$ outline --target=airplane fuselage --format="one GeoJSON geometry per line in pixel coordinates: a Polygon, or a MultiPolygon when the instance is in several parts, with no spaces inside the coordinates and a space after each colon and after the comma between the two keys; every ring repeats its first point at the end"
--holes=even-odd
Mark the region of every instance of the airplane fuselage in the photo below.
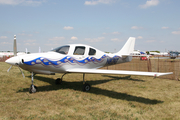
{"type": "Polygon", "coordinates": [[[15,61],[16,58],[16,65],[17,65],[23,69],[28,71],[40,74],[49,74],[62,73],[66,73],[68,69],[78,68],[95,69],[100,68],[106,66],[122,63],[131,61],[132,58],[130,56],[126,57],[123,57],[119,55],[115,54],[111,54],[105,53],[90,46],[85,45],[81,44],[70,44],[72,45],[68,45],[61,47],[63,48],[59,47],[60,51],[58,48],[53,51],[52,51],[45,53],[38,53],[22,55],[11,58],[9,61],[15,61]],[[65,49],[69,48],[68,49],[68,50],[65,49]],[[67,52],[67,53],[64,52],[68,51],[67,52]]]}

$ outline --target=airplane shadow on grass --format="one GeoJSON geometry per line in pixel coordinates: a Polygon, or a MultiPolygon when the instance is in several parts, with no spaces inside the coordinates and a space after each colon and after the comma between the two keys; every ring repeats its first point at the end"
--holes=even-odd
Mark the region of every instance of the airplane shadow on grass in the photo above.
{"type": "MultiPolygon", "coordinates": [[[[105,80],[87,81],[85,81],[91,85],[91,90],[86,93],[91,93],[99,95],[102,95],[117,99],[125,100],[129,101],[133,101],[142,103],[147,104],[154,104],[163,103],[163,101],[152,99],[147,98],[139,97],[132,95],[126,94],[128,93],[123,93],[107,90],[95,87],[93,87],[93,85],[101,84],[114,80],[121,80],[119,79],[125,80],[129,80],[141,82],[146,82],[143,80],[133,79],[128,76],[124,77],[120,77],[105,75],[102,76],[113,78],[111,79],[105,80]]],[[[53,80],[50,78],[48,78],[40,76],[35,76],[35,78],[41,81],[49,83],[51,85],[41,86],[37,86],[39,91],[43,92],[44,91],[50,91],[62,89],[71,89],[79,91],[82,91],[82,81],[78,82],[73,82],[63,81],[61,85],[57,85],[55,84],[55,80],[53,80]]],[[[29,88],[25,88],[22,90],[16,91],[19,92],[29,92],[29,88]]]]}

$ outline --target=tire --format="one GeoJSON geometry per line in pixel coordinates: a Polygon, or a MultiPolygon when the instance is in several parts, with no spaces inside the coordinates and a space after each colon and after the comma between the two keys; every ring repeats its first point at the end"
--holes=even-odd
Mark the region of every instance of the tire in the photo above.
{"type": "Polygon", "coordinates": [[[29,93],[36,93],[37,91],[37,87],[35,85],[31,85],[29,89],[29,93]]]}
{"type": "Polygon", "coordinates": [[[55,80],[55,84],[58,85],[62,83],[62,79],[58,78],[55,80]]]}
{"type": "Polygon", "coordinates": [[[85,83],[83,86],[83,91],[88,92],[86,91],[90,91],[91,87],[89,84],[85,83]]]}

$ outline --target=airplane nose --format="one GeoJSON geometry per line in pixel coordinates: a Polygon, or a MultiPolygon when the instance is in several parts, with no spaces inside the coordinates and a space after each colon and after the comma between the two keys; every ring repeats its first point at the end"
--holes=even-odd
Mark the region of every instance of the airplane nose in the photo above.
{"type": "Polygon", "coordinates": [[[13,57],[12,57],[6,60],[5,62],[11,65],[19,65],[20,61],[19,62],[19,57],[17,56],[13,57]]]}

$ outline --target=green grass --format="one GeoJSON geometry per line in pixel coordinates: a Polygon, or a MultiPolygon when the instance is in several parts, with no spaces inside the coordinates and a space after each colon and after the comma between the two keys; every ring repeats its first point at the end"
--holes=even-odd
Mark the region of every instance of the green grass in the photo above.
{"type": "Polygon", "coordinates": [[[97,120],[104,119],[110,120],[109,119],[135,120],[154,119],[172,120],[170,119],[180,119],[180,92],[180,82],[178,81],[159,78],[153,79],[153,77],[131,76],[113,75],[88,74],[84,76],[88,83],[92,85],[91,91],[87,92],[82,92],[82,82],[83,74],[69,74],[65,75],[63,81],[62,85],[55,85],[55,79],[61,76],[63,74],[57,74],[53,76],[49,75],[36,75],[34,80],[34,84],[38,87],[38,92],[34,94],[29,94],[29,89],[31,82],[30,73],[24,70],[25,78],[22,77],[21,73],[17,67],[12,68],[8,74],[7,70],[10,66],[5,63],[1,62],[0,65],[0,79],[1,83],[0,88],[0,119],[4,120],[21,119],[29,120],[34,119],[44,120],[75,119],[77,120],[82,119],[93,119],[97,120]]]}

